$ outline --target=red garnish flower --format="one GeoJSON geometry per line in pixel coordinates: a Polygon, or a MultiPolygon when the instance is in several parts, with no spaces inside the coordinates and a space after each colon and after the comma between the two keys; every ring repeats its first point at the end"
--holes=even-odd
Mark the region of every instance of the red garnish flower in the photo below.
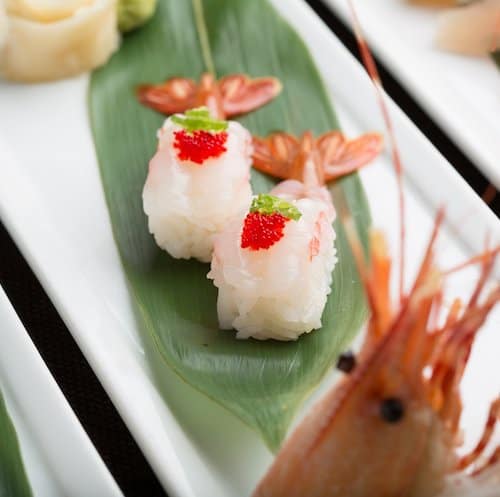
{"type": "Polygon", "coordinates": [[[268,249],[282,238],[285,225],[290,219],[279,213],[265,214],[257,212],[251,212],[245,217],[241,240],[241,248],[249,248],[253,250],[268,249]]]}
{"type": "Polygon", "coordinates": [[[198,130],[191,132],[184,130],[174,132],[174,147],[177,151],[177,156],[179,160],[186,161],[191,161],[201,165],[206,159],[218,157],[227,150],[225,146],[228,136],[226,131],[215,133],[203,130],[198,130]]]}

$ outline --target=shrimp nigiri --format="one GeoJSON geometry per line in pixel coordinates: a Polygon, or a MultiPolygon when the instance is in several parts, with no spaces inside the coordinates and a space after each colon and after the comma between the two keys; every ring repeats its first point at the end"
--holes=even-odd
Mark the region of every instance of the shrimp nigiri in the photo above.
{"type": "Polygon", "coordinates": [[[238,214],[215,239],[211,270],[208,275],[218,289],[218,316],[221,329],[237,329],[237,338],[296,340],[300,335],[321,327],[321,318],[331,287],[333,269],[337,259],[334,245],[335,233],[332,224],[335,218],[335,210],[325,183],[357,169],[375,157],[381,149],[382,140],[379,134],[367,134],[353,141],[346,140],[340,132],[330,132],[316,139],[308,132],[299,140],[285,133],[274,134],[266,139],[254,139],[254,167],[284,180],[274,188],[269,195],[259,195],[238,214]]]}
{"type": "Polygon", "coordinates": [[[176,258],[196,258],[207,263],[211,259],[214,235],[218,232],[238,213],[251,202],[250,174],[252,147],[251,134],[237,122],[218,120],[210,117],[207,107],[187,111],[184,115],[177,114],[167,119],[158,134],[159,141],[158,149],[150,163],[149,171],[143,192],[143,206],[148,218],[149,229],[159,246],[176,258]]]}

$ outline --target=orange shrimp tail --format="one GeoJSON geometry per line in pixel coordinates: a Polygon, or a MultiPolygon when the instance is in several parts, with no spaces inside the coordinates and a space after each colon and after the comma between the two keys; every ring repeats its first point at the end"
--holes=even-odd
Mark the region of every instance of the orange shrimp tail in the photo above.
{"type": "Polygon", "coordinates": [[[248,113],[266,104],[275,98],[281,91],[282,87],[280,82],[276,78],[268,77],[252,79],[242,74],[237,74],[226,76],[217,81],[208,73],[203,73],[199,83],[187,78],[174,77],[158,85],[145,84],[138,87],[137,96],[140,103],[166,115],[183,112],[196,107],[205,106],[209,108],[213,116],[220,119],[224,119],[248,113]]]}
{"type": "Polygon", "coordinates": [[[221,95],[223,111],[226,117],[232,117],[242,115],[250,112],[267,104],[280,94],[282,87],[281,83],[277,78],[271,77],[265,77],[252,79],[245,75],[241,74],[237,74],[224,77],[218,83],[221,95]]]}
{"type": "Polygon", "coordinates": [[[140,103],[157,111],[167,115],[182,112],[195,105],[196,83],[192,80],[185,78],[172,78],[161,84],[155,85],[148,84],[140,85],[137,89],[137,97],[140,103]]]}
{"type": "Polygon", "coordinates": [[[307,176],[311,174],[311,168],[314,172],[315,183],[324,184],[354,172],[371,162],[381,151],[383,147],[383,137],[377,133],[367,133],[355,139],[347,139],[344,134],[339,131],[332,131],[315,138],[311,132],[306,132],[299,138],[284,132],[274,133],[265,138],[254,137],[254,168],[279,179],[294,179],[307,183],[307,176]]]}

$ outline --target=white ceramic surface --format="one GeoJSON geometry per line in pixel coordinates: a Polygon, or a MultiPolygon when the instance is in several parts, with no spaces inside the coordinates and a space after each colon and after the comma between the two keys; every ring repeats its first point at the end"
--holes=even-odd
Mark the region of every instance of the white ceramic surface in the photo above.
{"type": "Polygon", "coordinates": [[[46,367],[0,286],[0,385],[5,397],[8,410],[18,435],[23,459],[34,497],[118,497],[122,495],[117,486],[46,367]]]}
{"type": "MultiPolygon", "coordinates": [[[[165,368],[161,373],[161,380],[156,382],[146,363],[146,352],[138,336],[123,274],[113,240],[103,195],[87,118],[86,99],[87,77],[83,77],[60,83],[27,87],[3,84],[0,90],[0,216],[44,286],[80,347],[171,497],[240,497],[248,495],[273,458],[257,436],[231,415],[186,385],[165,368]]],[[[450,230],[442,234],[439,253],[444,264],[450,265],[481,249],[486,233],[500,241],[500,227],[496,218],[404,115],[391,103],[390,107],[408,174],[405,186],[408,206],[408,257],[410,269],[414,269],[429,233],[432,218],[438,205],[447,204],[450,230]]],[[[352,134],[383,128],[371,85],[363,70],[302,0],[272,0],[273,4],[304,38],[321,70],[344,129],[352,134]]],[[[498,313],[494,313],[477,344],[465,382],[466,410],[464,418],[468,445],[480,429],[487,403],[500,389],[499,364],[493,351],[499,348],[498,313]]],[[[388,157],[384,156],[363,171],[362,176],[371,205],[375,223],[387,232],[392,246],[397,236],[397,214],[393,172],[388,157]]],[[[456,279],[451,291],[464,295],[471,288],[475,271],[470,269],[456,279]]],[[[323,389],[332,381],[333,376],[324,380],[323,389]]]]}
{"type": "MultiPolygon", "coordinates": [[[[498,117],[500,113],[500,70],[489,57],[475,58],[441,51],[436,48],[434,41],[438,26],[440,9],[411,5],[404,0],[355,0],[355,5],[367,39],[374,51],[397,79],[405,86],[421,105],[496,187],[500,189],[500,146],[498,117]]],[[[347,0],[322,0],[328,5],[350,26],[350,17],[347,0]]]]}

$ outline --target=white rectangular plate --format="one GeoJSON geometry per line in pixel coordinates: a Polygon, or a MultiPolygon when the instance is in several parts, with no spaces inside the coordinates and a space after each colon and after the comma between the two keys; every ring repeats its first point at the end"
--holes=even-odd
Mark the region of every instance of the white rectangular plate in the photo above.
{"type": "MultiPolygon", "coordinates": [[[[493,184],[500,189],[500,141],[498,137],[498,117],[500,113],[500,70],[489,57],[475,58],[444,52],[436,48],[434,41],[437,32],[440,9],[412,5],[403,0],[354,0],[366,38],[373,50],[396,78],[404,85],[420,104],[493,184]]],[[[328,5],[350,26],[350,18],[347,0],[322,0],[328,5]]]]}
{"type": "Polygon", "coordinates": [[[55,382],[14,311],[0,286],[0,384],[8,410],[18,435],[23,459],[34,497],[120,497],[121,493],[55,382]]]}
{"type": "MultiPolygon", "coordinates": [[[[153,381],[138,334],[124,277],[112,235],[99,177],[86,108],[87,76],[60,83],[34,86],[2,85],[0,91],[0,216],[44,286],[67,325],[171,497],[229,497],[249,495],[273,457],[257,436],[231,415],[183,383],[173,373],[164,370],[161,384],[153,381]]],[[[450,265],[479,250],[487,232],[496,240],[500,238],[500,227],[496,218],[402,113],[391,103],[390,107],[408,171],[406,190],[408,205],[408,259],[414,269],[420,255],[438,205],[448,204],[449,226],[460,223],[459,231],[442,236],[440,253],[444,264],[450,265]]],[[[302,0],[271,0],[277,9],[298,31],[309,47],[322,73],[345,130],[352,134],[383,128],[371,85],[362,68],[302,0]]],[[[493,353],[500,346],[500,338],[493,323],[481,334],[465,385],[467,406],[464,422],[470,436],[477,434],[487,402],[499,389],[499,365],[493,353]],[[478,379],[487,375],[490,382],[477,389],[478,379]]],[[[386,230],[392,245],[397,235],[397,212],[392,169],[388,157],[384,156],[362,174],[376,224],[386,230]]],[[[462,274],[453,289],[464,295],[471,287],[474,270],[462,274]]]]}

